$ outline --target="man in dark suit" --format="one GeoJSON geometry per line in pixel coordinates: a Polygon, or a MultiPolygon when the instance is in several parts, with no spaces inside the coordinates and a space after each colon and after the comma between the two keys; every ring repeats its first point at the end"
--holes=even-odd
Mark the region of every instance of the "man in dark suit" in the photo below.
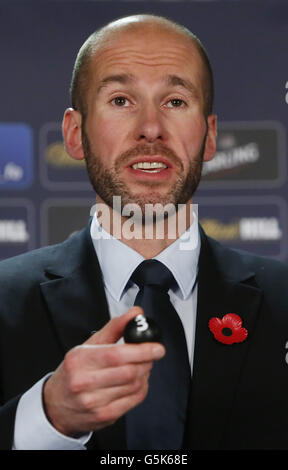
{"type": "MultiPolygon", "coordinates": [[[[287,326],[287,267],[278,262],[227,249],[208,237],[199,229],[193,208],[192,198],[200,179],[202,163],[213,158],[216,147],[216,116],[212,113],[213,81],[208,59],[198,39],[185,29],[165,19],[148,16],[135,16],[114,22],[90,37],[78,54],[72,80],[72,106],[64,114],[63,131],[67,151],[73,159],[86,159],[89,176],[102,208],[101,229],[97,215],[83,231],[59,245],[45,248],[2,262],[0,267],[1,327],[1,380],[0,445],[2,449],[127,449],[125,433],[127,412],[142,404],[148,392],[148,381],[154,361],[160,363],[166,351],[160,343],[124,344],[120,341],[126,324],[140,312],[139,307],[132,307],[137,287],[129,277],[142,260],[156,258],[172,270],[177,286],[168,292],[183,324],[192,376],[181,449],[286,449],[288,444],[287,428],[288,414],[286,400],[288,377],[286,358],[287,326]],[[142,210],[157,203],[181,208],[165,217],[162,237],[129,237],[124,229],[127,221],[122,209],[134,203],[142,210]],[[168,222],[173,219],[180,226],[179,215],[185,213],[185,224],[175,237],[168,237],[168,222]],[[121,227],[121,237],[98,238],[99,230],[111,236],[121,227]],[[186,233],[192,243],[189,251],[180,246],[186,233]],[[113,205],[115,195],[122,197],[120,213],[113,205]]],[[[140,217],[134,221],[143,236],[145,221],[140,217]]],[[[148,226],[155,226],[155,217],[148,213],[148,226]]]]}

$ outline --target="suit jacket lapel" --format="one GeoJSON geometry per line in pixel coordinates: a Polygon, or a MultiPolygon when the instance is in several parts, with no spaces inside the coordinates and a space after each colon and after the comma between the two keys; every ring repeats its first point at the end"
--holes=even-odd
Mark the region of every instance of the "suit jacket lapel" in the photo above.
{"type": "Polygon", "coordinates": [[[46,270],[46,280],[40,286],[54,325],[56,333],[65,352],[88,339],[92,332],[101,329],[109,319],[109,313],[100,269],[93,245],[87,227],[83,232],[63,243],[61,248],[51,260],[49,266],[46,270]]]}
{"type": "Polygon", "coordinates": [[[198,289],[198,301],[193,371],[185,447],[195,449],[214,449],[221,448],[233,404],[233,400],[243,365],[247,358],[249,351],[249,344],[253,339],[253,331],[261,298],[261,291],[254,284],[253,278],[254,274],[248,270],[239,256],[235,253],[226,249],[213,240],[209,240],[201,230],[202,243],[199,264],[198,289]],[[213,317],[221,318],[228,313],[234,313],[242,317],[243,325],[248,331],[248,337],[244,342],[231,345],[226,345],[215,340],[208,327],[209,320],[213,317]]]}

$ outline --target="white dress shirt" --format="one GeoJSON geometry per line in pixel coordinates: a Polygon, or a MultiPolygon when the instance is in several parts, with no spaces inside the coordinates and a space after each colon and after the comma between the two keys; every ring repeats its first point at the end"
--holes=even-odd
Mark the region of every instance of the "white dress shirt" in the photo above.
{"type": "MultiPolygon", "coordinates": [[[[154,258],[162,262],[173,274],[177,283],[177,287],[169,291],[170,299],[182,322],[185,332],[190,364],[192,373],[197,302],[197,284],[198,262],[200,247],[200,239],[197,219],[194,213],[194,221],[190,228],[179,238],[154,258]]],[[[129,280],[134,270],[144,259],[140,254],[106,232],[100,226],[96,216],[94,214],[90,231],[93,243],[103,275],[104,286],[111,318],[121,315],[132,307],[139,288],[129,280]]],[[[21,397],[16,412],[13,450],[86,450],[85,445],[91,437],[92,432],[77,439],[71,438],[60,433],[51,425],[45,415],[42,402],[42,393],[43,385],[51,373],[40,380],[25,393],[21,397]]]]}

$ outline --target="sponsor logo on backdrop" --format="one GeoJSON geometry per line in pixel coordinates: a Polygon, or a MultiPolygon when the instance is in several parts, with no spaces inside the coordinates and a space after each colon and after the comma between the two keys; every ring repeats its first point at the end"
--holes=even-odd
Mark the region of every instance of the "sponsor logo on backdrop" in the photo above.
{"type": "Polygon", "coordinates": [[[215,157],[208,166],[207,163],[203,170],[203,176],[214,175],[218,174],[223,175],[227,172],[231,172],[234,170],[242,170],[246,166],[259,162],[260,156],[260,149],[257,142],[252,142],[242,145],[238,145],[235,136],[231,133],[223,133],[218,142],[218,149],[215,157]]]}
{"type": "Polygon", "coordinates": [[[0,123],[0,189],[22,189],[31,185],[33,178],[33,142],[32,129],[27,125],[23,123],[0,123]]]}
{"type": "Polygon", "coordinates": [[[210,218],[204,218],[200,221],[202,226],[207,233],[218,240],[227,241],[240,241],[244,242],[257,241],[276,241],[282,239],[282,231],[280,227],[280,220],[275,217],[244,217],[228,222],[224,223],[212,217],[210,218]]]}
{"type": "Polygon", "coordinates": [[[49,189],[56,190],[92,190],[90,182],[88,178],[85,162],[82,160],[74,160],[68,155],[65,149],[62,136],[61,123],[47,123],[40,129],[40,175],[43,186],[49,189]]]}
{"type": "Polygon", "coordinates": [[[232,247],[242,249],[253,252],[260,255],[265,255],[281,259],[286,260],[287,256],[285,248],[285,241],[287,238],[287,209],[285,200],[277,197],[254,197],[248,198],[243,196],[238,198],[233,197],[228,199],[219,197],[213,198],[196,198],[199,205],[199,220],[206,233],[217,240],[232,247]]]}
{"type": "Polygon", "coordinates": [[[9,199],[0,201],[0,259],[3,259],[20,254],[35,248],[35,229],[34,208],[29,200],[9,199]]]}
{"type": "Polygon", "coordinates": [[[65,149],[64,143],[60,141],[56,141],[49,144],[46,149],[46,160],[48,164],[55,168],[76,168],[74,169],[86,167],[84,160],[76,160],[71,158],[68,154],[65,149]]]}
{"type": "Polygon", "coordinates": [[[25,243],[29,240],[30,236],[28,230],[27,221],[22,219],[18,220],[13,220],[9,219],[7,220],[0,220],[0,243],[25,243]]]}
{"type": "Polygon", "coordinates": [[[281,124],[277,122],[236,122],[232,123],[220,123],[217,140],[217,149],[215,157],[210,161],[204,163],[200,188],[219,187],[223,188],[228,187],[246,188],[251,187],[265,188],[275,186],[282,184],[285,178],[285,151],[284,138],[285,134],[281,124]]]}

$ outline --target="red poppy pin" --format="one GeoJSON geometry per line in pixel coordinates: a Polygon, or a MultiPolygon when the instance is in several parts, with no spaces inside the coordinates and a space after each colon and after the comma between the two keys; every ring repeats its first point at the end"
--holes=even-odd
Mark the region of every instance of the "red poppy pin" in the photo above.
{"type": "Polygon", "coordinates": [[[242,319],[238,315],[231,313],[227,313],[222,319],[215,317],[211,318],[209,322],[209,329],[213,334],[216,340],[222,343],[229,345],[242,342],[247,338],[248,332],[245,328],[242,327],[242,319]]]}

